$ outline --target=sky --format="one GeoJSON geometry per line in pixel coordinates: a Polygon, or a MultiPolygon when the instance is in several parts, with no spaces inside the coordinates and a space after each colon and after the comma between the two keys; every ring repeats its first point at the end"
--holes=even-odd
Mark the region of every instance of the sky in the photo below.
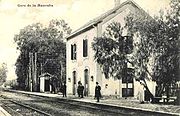
{"type": "MultiPolygon", "coordinates": [[[[15,71],[15,63],[17,58],[19,54],[19,50],[16,50],[16,45],[14,42],[14,35],[19,33],[20,29],[23,29],[25,26],[30,25],[34,23],[40,22],[41,23],[46,24],[52,19],[64,19],[69,25],[72,29],[72,30],[76,30],[84,24],[96,17],[100,15],[108,10],[113,8],[114,6],[114,0],[0,0],[0,64],[4,62],[7,63],[8,69],[7,80],[15,79],[16,78],[15,71]],[[45,5],[50,5],[50,7],[37,7],[38,4],[45,5]],[[28,4],[32,6],[28,8],[28,4]],[[36,7],[35,7],[31,5],[36,5],[36,7]]],[[[170,1],[171,0],[132,0],[135,2],[142,8],[152,16],[157,15],[159,10],[162,9],[164,10],[168,5],[170,1]]],[[[121,3],[127,0],[120,0],[121,3]]]]}

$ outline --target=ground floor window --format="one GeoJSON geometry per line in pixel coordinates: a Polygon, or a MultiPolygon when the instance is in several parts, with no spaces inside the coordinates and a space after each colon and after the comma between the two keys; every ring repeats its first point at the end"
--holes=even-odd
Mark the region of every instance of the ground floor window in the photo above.
{"type": "Polygon", "coordinates": [[[134,96],[134,92],[133,88],[122,88],[122,97],[133,97],[134,96]]]}
{"type": "Polygon", "coordinates": [[[123,86],[122,91],[122,97],[133,97],[134,95],[134,84],[133,80],[134,74],[134,69],[130,68],[127,68],[126,73],[127,74],[123,77],[122,78],[122,82],[123,86]]]}

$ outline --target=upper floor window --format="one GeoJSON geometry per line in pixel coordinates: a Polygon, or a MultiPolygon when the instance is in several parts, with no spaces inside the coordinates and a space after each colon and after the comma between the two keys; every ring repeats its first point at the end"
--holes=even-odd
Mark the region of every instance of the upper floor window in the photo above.
{"type": "Polygon", "coordinates": [[[86,38],[84,41],[83,39],[83,57],[87,57],[88,55],[88,42],[86,38]]]}
{"type": "Polygon", "coordinates": [[[77,56],[77,49],[76,44],[74,44],[72,45],[71,43],[71,60],[76,60],[77,56]]]}
{"type": "Polygon", "coordinates": [[[126,73],[125,71],[126,75],[127,76],[123,76],[122,79],[122,83],[133,83],[134,71],[135,70],[131,68],[127,68],[126,73]]]}
{"type": "Polygon", "coordinates": [[[133,40],[132,36],[124,36],[124,43],[125,41],[124,49],[126,54],[131,54],[133,51],[133,40]]]}

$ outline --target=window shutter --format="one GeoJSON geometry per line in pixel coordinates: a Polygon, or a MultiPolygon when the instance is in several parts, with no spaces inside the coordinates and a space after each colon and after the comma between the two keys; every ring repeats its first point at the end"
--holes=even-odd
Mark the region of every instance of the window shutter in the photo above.
{"type": "Polygon", "coordinates": [[[85,57],[85,40],[83,40],[83,57],[85,57]]]}
{"type": "Polygon", "coordinates": [[[87,57],[88,56],[88,52],[87,39],[86,39],[84,40],[83,41],[83,57],[87,57]]]}
{"type": "Polygon", "coordinates": [[[73,45],[71,45],[71,60],[73,60],[73,45]]]}
{"type": "Polygon", "coordinates": [[[87,39],[85,41],[85,57],[89,56],[88,55],[88,50],[87,39]]]}
{"type": "Polygon", "coordinates": [[[76,48],[76,44],[74,44],[74,60],[76,60],[77,53],[76,48]]]}

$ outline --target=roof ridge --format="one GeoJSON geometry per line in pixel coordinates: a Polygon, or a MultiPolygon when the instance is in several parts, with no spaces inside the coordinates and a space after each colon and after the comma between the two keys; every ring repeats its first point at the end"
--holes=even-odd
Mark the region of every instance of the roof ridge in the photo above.
{"type": "Polygon", "coordinates": [[[112,13],[119,9],[125,5],[129,3],[131,3],[135,5],[136,7],[144,12],[145,12],[139,5],[132,0],[126,0],[126,1],[116,6],[111,9],[110,9],[102,14],[96,17],[91,20],[90,20],[86,23],[74,31],[69,35],[65,38],[67,39],[71,38],[71,37],[84,29],[85,29],[91,26],[100,22],[101,22],[101,20],[105,18],[111,14],[112,13]]]}

